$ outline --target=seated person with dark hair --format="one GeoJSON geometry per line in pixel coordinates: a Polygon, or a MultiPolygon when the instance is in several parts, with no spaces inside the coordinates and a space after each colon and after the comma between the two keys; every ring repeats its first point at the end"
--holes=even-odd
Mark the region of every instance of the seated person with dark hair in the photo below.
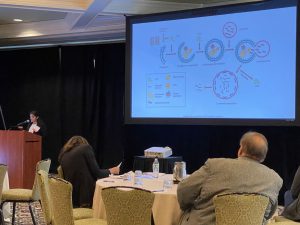
{"type": "Polygon", "coordinates": [[[97,180],[109,176],[109,174],[119,174],[119,167],[115,167],[108,169],[100,169],[97,163],[94,153],[93,148],[89,144],[86,139],[80,136],[74,136],[69,139],[63,147],[59,155],[59,159],[58,160],[61,165],[64,175],[64,179],[68,181],[73,185],[73,189],[72,198],[74,207],[91,207],[93,199],[95,184],[97,180]]]}
{"type": "Polygon", "coordinates": [[[184,213],[180,221],[180,225],[215,225],[215,209],[213,203],[213,197],[219,194],[233,193],[237,192],[242,193],[246,192],[251,193],[258,193],[269,197],[270,201],[264,216],[264,224],[274,213],[277,207],[277,197],[282,185],[282,180],[276,172],[261,164],[264,160],[267,154],[268,148],[268,143],[266,139],[262,134],[255,132],[247,132],[242,137],[240,141],[240,146],[237,159],[227,159],[223,158],[213,159],[208,159],[201,168],[179,183],[177,191],[179,204],[184,213]]]}

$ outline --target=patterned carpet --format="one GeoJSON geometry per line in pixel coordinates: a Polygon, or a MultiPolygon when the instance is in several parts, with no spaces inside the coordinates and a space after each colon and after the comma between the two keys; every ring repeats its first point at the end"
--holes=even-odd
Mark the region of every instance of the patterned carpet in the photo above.
{"type": "MultiPolygon", "coordinates": [[[[33,224],[29,209],[28,204],[26,203],[17,203],[16,210],[16,225],[29,225],[33,224]]],[[[46,225],[41,207],[38,201],[31,204],[33,205],[32,206],[33,212],[35,216],[35,220],[37,225],[46,225]]],[[[4,223],[7,224],[11,224],[11,219],[10,217],[10,222],[4,223]]],[[[12,211],[12,203],[11,205],[11,213],[12,211]]]]}

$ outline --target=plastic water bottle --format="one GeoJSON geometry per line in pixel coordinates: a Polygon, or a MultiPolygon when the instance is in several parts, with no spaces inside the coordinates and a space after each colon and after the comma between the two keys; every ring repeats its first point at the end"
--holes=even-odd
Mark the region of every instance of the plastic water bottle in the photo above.
{"type": "Polygon", "coordinates": [[[153,167],[152,165],[153,171],[153,176],[156,178],[158,178],[159,172],[159,162],[157,157],[156,157],[153,163],[153,167]]]}

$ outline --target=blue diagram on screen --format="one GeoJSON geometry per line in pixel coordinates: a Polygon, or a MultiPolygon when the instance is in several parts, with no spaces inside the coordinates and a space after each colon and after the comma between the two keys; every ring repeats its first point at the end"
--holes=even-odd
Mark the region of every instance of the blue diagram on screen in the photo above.
{"type": "Polygon", "coordinates": [[[248,63],[252,61],[255,57],[255,52],[254,50],[255,44],[253,41],[249,40],[243,40],[239,42],[235,50],[235,53],[238,60],[243,63],[248,63]]]}
{"type": "Polygon", "coordinates": [[[206,45],[205,50],[205,54],[208,60],[213,61],[217,61],[221,59],[223,57],[224,53],[224,49],[223,42],[221,40],[215,39],[211,39],[206,45]]]}
{"type": "Polygon", "coordinates": [[[164,74],[151,74],[147,75],[147,99],[146,103],[148,107],[158,107],[181,106],[181,107],[185,106],[185,73],[166,73],[164,74]]]}
{"type": "Polygon", "coordinates": [[[282,118],[291,120],[295,118],[296,46],[296,24],[297,12],[296,7],[281,8],[203,17],[133,24],[133,37],[135,41],[132,48],[133,55],[132,72],[132,117],[177,118],[260,118],[273,119],[282,118]]]}
{"type": "Polygon", "coordinates": [[[236,93],[238,89],[238,81],[236,76],[233,72],[227,71],[222,71],[216,75],[213,81],[213,90],[216,96],[221,99],[228,99],[234,96],[236,93]]]}
{"type": "Polygon", "coordinates": [[[194,59],[195,55],[193,52],[193,49],[189,47],[184,43],[186,42],[184,42],[180,44],[178,48],[178,56],[180,61],[184,63],[188,63],[192,61],[194,59]]]}

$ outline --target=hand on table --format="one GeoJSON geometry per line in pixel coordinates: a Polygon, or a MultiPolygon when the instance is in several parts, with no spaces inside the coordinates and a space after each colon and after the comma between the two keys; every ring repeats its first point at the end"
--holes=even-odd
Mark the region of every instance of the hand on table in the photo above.
{"type": "Polygon", "coordinates": [[[115,167],[113,167],[109,169],[110,173],[113,174],[119,174],[120,170],[121,169],[117,166],[115,167]]]}

